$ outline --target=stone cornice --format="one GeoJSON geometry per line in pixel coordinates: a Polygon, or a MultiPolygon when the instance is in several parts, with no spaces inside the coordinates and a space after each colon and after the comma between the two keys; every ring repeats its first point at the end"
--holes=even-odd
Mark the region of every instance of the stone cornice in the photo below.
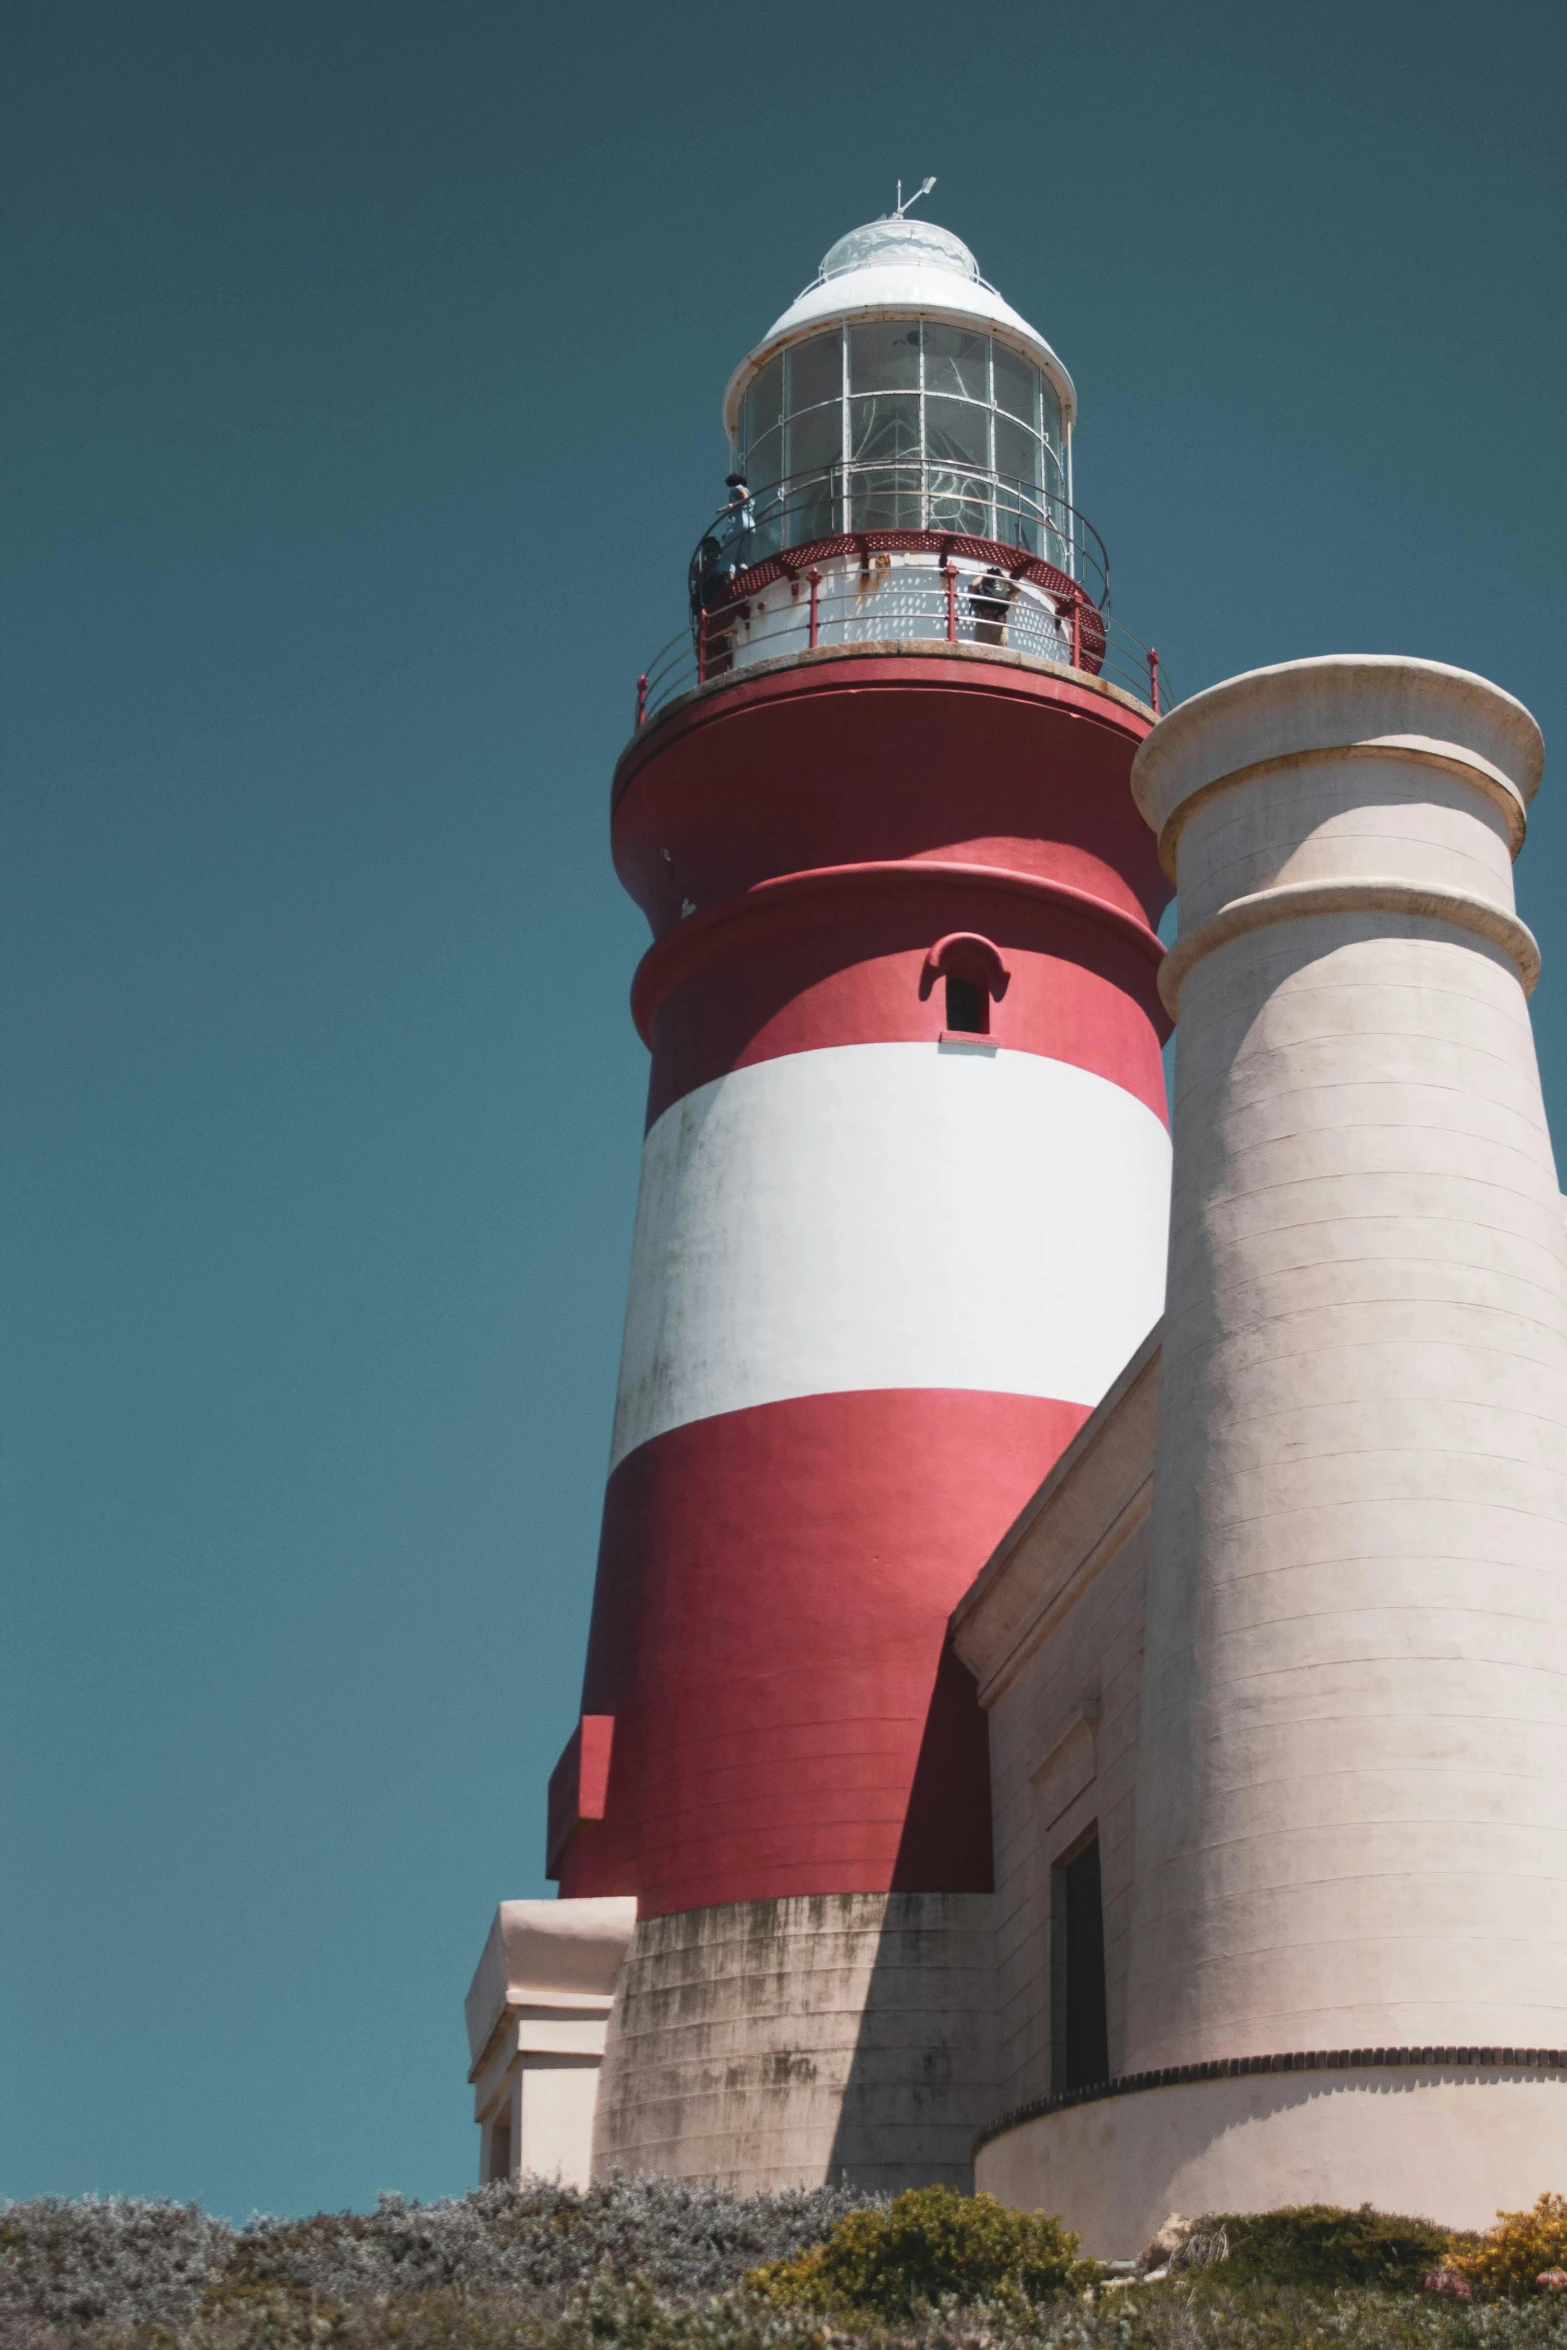
{"type": "Polygon", "coordinates": [[[1494,2073],[1499,2070],[1567,2078],[1567,2049],[1395,2047],[1329,2051],[1304,2051],[1192,2063],[1123,2076],[1050,2095],[1005,2112],[975,2134],[973,2153],[1022,2124],[1076,2107],[1168,2087],[1273,2074],[1339,2073],[1393,2068],[1494,2073]]]}
{"type": "Polygon", "coordinates": [[[1395,876],[1364,875],[1281,885],[1234,899],[1191,932],[1178,938],[1159,967],[1157,984],[1166,1009],[1175,1018],[1180,985],[1193,965],[1217,948],[1238,937],[1280,922],[1323,915],[1373,912],[1436,921],[1471,932],[1499,948],[1511,960],[1526,995],[1532,992],[1540,973],[1540,951],[1532,932],[1515,914],[1491,900],[1431,883],[1413,883],[1395,876]]]}

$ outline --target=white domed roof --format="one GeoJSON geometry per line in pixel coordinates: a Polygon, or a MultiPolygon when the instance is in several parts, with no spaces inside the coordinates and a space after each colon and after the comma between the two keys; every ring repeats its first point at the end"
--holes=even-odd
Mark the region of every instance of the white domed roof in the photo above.
{"type": "Polygon", "coordinates": [[[859,227],[838,240],[822,260],[819,275],[823,281],[862,267],[901,262],[950,270],[977,281],[980,274],[973,254],[955,235],[932,222],[895,215],[859,227]]]}
{"type": "Polygon", "coordinates": [[[724,398],[724,422],[732,440],[737,433],[740,405],[749,382],[778,350],[842,321],[882,318],[922,318],[983,329],[1023,353],[1052,380],[1068,425],[1076,415],[1075,387],[1065,366],[1045,339],[981,277],[974,256],[958,237],[930,221],[893,215],[850,231],[828,250],[818,276],[777,320],[732,376],[724,398]]]}

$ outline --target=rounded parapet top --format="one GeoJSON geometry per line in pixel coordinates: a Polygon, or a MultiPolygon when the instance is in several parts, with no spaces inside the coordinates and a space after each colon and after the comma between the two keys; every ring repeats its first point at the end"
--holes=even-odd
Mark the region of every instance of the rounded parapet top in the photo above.
{"type": "Polygon", "coordinates": [[[1540,729],[1522,704],[1481,677],[1446,665],[1401,656],[1345,655],[1304,660],[1243,674],[1183,702],[1145,738],[1132,769],[1133,795],[1156,836],[1165,873],[1180,880],[1181,932],[1160,973],[1161,994],[1172,1015],[1187,972],[1231,940],[1306,918],[1376,916],[1461,930],[1486,941],[1513,965],[1526,994],[1539,976],[1539,947],[1516,913],[1511,870],[1544,761],[1540,729]]]}
{"type": "Polygon", "coordinates": [[[1523,813],[1538,788],[1545,760],[1542,734],[1530,711],[1504,690],[1472,672],[1404,655],[1347,654],[1303,659],[1241,674],[1198,693],[1169,713],[1141,746],[1132,772],[1132,790],[1144,818],[1159,837],[1161,856],[1173,876],[1176,837],[1193,800],[1211,788],[1246,773],[1338,752],[1402,752],[1464,771],[1510,806],[1514,849],[1522,839],[1523,813]]]}

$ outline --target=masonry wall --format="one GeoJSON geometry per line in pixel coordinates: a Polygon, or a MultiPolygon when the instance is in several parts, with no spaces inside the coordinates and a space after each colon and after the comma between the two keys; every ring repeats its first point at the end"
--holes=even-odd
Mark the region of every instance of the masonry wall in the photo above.
{"type": "Polygon", "coordinates": [[[650,2172],[720,2183],[744,2193],[832,2183],[878,2192],[935,2183],[971,2188],[973,2135],[996,2110],[990,1894],[828,1894],[726,1905],[639,1922],[611,2018],[594,2138],[593,2174],[650,2172]]]}
{"type": "Polygon", "coordinates": [[[1567,2052],[1567,1251],[1526,1001],[1539,953],[1514,908],[1511,868],[1544,755],[1530,714],[1489,682],[1430,662],[1347,654],[1250,673],[1183,703],[1145,743],[1132,785],[1180,885],[1181,929],[1159,983],[1180,1019],[1170,1253],[1137,1771],[1135,1905],[1118,2088],[1013,2115],[979,2146],[977,2183],[1066,2214],[1094,2252],[1134,2252],[1166,2213],[1368,2201],[1467,2228],[1534,2195],[1560,2166],[1567,2052]]]}
{"type": "Polygon", "coordinates": [[[1123,2059],[1133,1893],[1134,1810],[1160,1360],[1157,1329],[1144,1342],[1006,1536],[953,1617],[954,1645],[978,1684],[989,1722],[994,1833],[998,2112],[1034,2101],[1062,2086],[1054,2048],[1055,1870],[1098,1836],[1105,1935],[1108,2058],[1113,2073],[1123,2059]]]}
{"type": "Polygon", "coordinates": [[[1181,933],[1160,980],[1180,1014],[1176,1167],[1139,1803],[1139,1898],[1127,2059],[1136,2071],[1292,2050],[1561,2045],[1567,2034],[1567,1250],[1526,999],[1539,954],[1514,910],[1511,866],[1543,755],[1530,715],[1488,682],[1429,663],[1346,655],[1253,673],[1183,704],[1138,776],[1140,799],[1180,867],[1181,933]]]}
{"type": "Polygon", "coordinates": [[[1121,1544],[1048,1641],[1035,1651],[991,1711],[996,1850],[1000,2101],[1006,2107],[1051,2093],[1051,1942],[1052,1869],[1099,1833],[1105,1923],[1107,2017],[1111,2071],[1119,2070],[1123,2039],[1132,1891],[1133,1805],[1137,1728],[1141,1698],[1148,1522],[1146,1517],[1121,1544]]]}

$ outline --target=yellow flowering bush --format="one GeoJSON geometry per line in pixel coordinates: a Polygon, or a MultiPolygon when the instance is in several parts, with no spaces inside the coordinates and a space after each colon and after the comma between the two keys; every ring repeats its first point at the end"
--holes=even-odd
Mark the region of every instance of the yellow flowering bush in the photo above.
{"type": "Polygon", "coordinates": [[[1081,2287],[1097,2273],[1093,2264],[1077,2262],[1078,2238],[1043,2211],[1025,2215],[984,2194],[966,2195],[946,2186],[930,2186],[901,2193],[887,2209],[854,2211],[838,2222],[822,2245],[753,2271],[746,2284],[779,2308],[812,2308],[836,2315],[860,2313],[895,2320],[944,2301],[1033,2304],[1081,2287]]]}
{"type": "Polygon", "coordinates": [[[1567,2197],[1547,2192],[1528,2210],[1498,2213],[1496,2226],[1478,2236],[1454,2236],[1443,2266],[1467,2279],[1477,2294],[1515,2298],[1535,2293],[1538,2278],[1545,2272],[1567,2269],[1567,2197]]]}

